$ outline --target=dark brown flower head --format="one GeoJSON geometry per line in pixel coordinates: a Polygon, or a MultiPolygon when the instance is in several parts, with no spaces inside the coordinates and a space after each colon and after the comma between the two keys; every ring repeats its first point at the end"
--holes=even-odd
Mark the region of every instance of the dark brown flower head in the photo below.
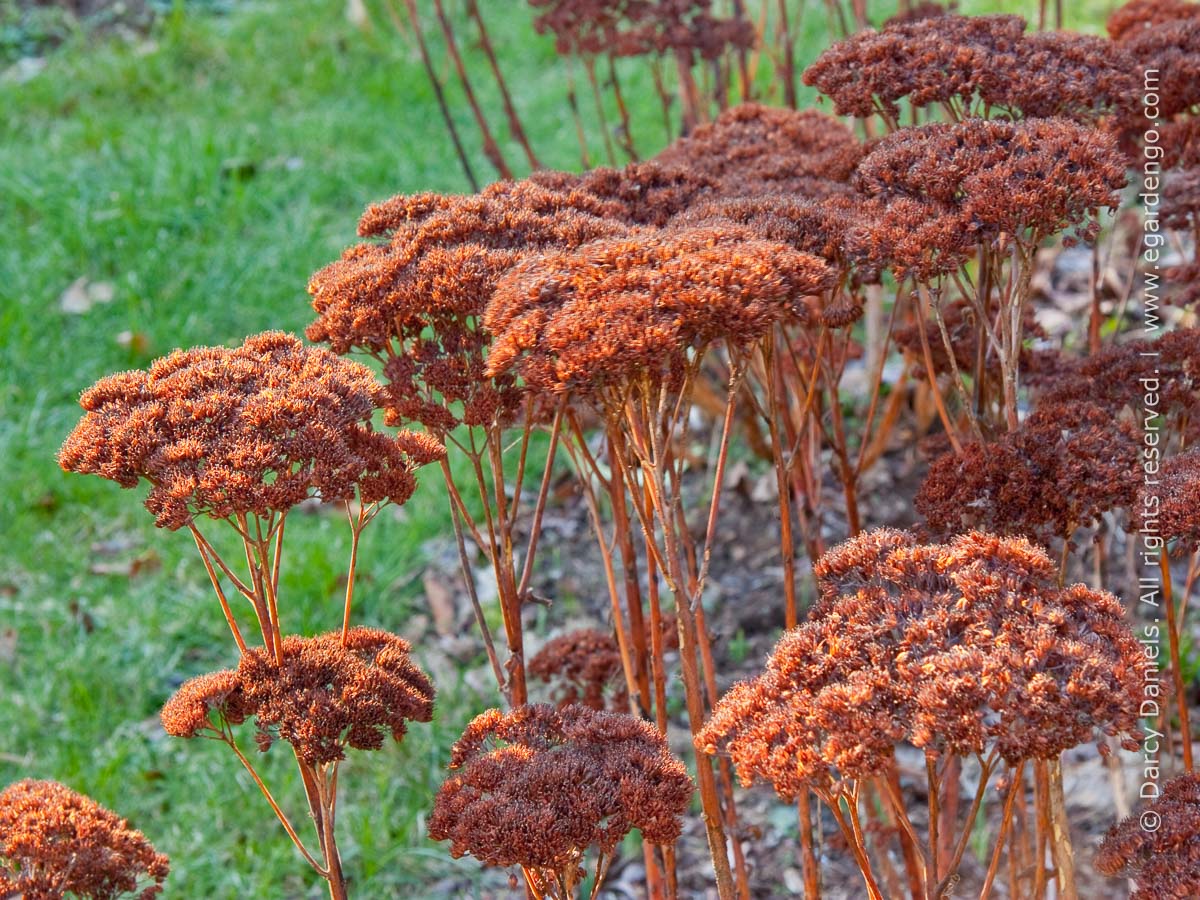
{"type": "Polygon", "coordinates": [[[877,282],[880,274],[878,267],[872,268],[873,239],[861,203],[853,196],[837,196],[816,200],[786,196],[781,194],[761,194],[755,196],[701,200],[671,222],[675,227],[696,226],[726,221],[751,230],[763,239],[785,244],[801,252],[820,257],[838,274],[839,281],[848,282],[854,286],[877,282]]]}
{"type": "Polygon", "coordinates": [[[1200,774],[1188,773],[1174,778],[1162,788],[1161,795],[1139,813],[1127,818],[1110,829],[1098,850],[1094,862],[1096,869],[1105,875],[1132,879],[1137,885],[1129,900],[1159,900],[1200,896],[1200,774]],[[1151,829],[1144,825],[1144,815],[1149,812],[1156,814],[1158,827],[1151,829]]]}
{"type": "Polygon", "coordinates": [[[451,841],[450,853],[457,858],[469,853],[487,865],[557,871],[576,866],[588,847],[609,855],[630,829],[638,828],[646,842],[671,845],[681,833],[682,819],[694,789],[683,764],[672,756],[664,738],[650,723],[627,714],[597,711],[578,705],[557,709],[548,705],[521,706],[506,714],[494,709],[474,718],[452,750],[451,774],[437,794],[429,827],[431,839],[451,841]]]}
{"type": "Polygon", "coordinates": [[[88,798],[56,782],[25,780],[10,785],[0,793],[0,896],[24,898],[28,900],[59,900],[66,895],[93,900],[112,900],[126,895],[148,900],[159,895],[170,868],[167,856],[157,853],[142,833],[129,827],[127,822],[88,798]]]}
{"type": "Polygon", "coordinates": [[[384,395],[369,369],[278,331],[250,337],[238,348],[211,347],[177,351],[153,363],[149,370],[120,373],[101,380],[81,396],[85,415],[60,449],[59,464],[67,471],[97,474],[132,489],[143,479],[151,483],[146,505],[160,526],[176,530],[201,515],[221,519],[242,514],[266,515],[284,511],[314,495],[328,502],[346,500],[406,502],[415,488],[415,468],[441,457],[444,450],[430,437],[406,432],[394,438],[372,430],[371,417],[384,395]]]}
{"type": "Polygon", "coordinates": [[[255,648],[243,655],[237,671],[245,710],[254,710],[260,749],[265,750],[277,739],[289,743],[304,762],[316,766],[344,759],[346,746],[364,750],[380,749],[389,733],[396,742],[403,738],[409,721],[430,722],[433,711],[434,689],[429,679],[411,660],[407,641],[379,629],[360,627],[350,629],[343,644],[341,631],[313,637],[290,636],[283,639],[281,666],[266,650],[255,648]]]}
{"type": "Polygon", "coordinates": [[[747,103],[724,111],[711,123],[702,125],[661,152],[656,159],[665,166],[678,167],[712,180],[724,196],[745,196],[773,192],[790,195],[816,197],[845,192],[845,183],[864,153],[864,147],[844,123],[814,110],[796,111],[747,103]]]}
{"type": "Polygon", "coordinates": [[[1106,26],[1109,36],[1115,41],[1125,40],[1157,25],[1175,21],[1200,18],[1200,5],[1184,0],[1132,0],[1115,10],[1109,17],[1106,26]]]}
{"type": "Polygon", "coordinates": [[[628,711],[629,702],[618,644],[611,634],[594,629],[580,629],[566,633],[547,642],[538,653],[531,658],[528,667],[529,675],[553,686],[555,703],[560,708],[577,703],[596,710],[611,709],[615,712],[628,711]]]}
{"type": "Polygon", "coordinates": [[[633,56],[680,51],[712,60],[731,48],[749,48],[756,38],[753,25],[743,17],[716,15],[711,0],[556,0],[528,0],[532,7],[545,10],[534,19],[537,32],[554,34],[557,52],[562,55],[596,55],[633,56]]]}
{"type": "Polygon", "coordinates": [[[1044,540],[1052,536],[1068,540],[1076,529],[1094,524],[1108,510],[1132,507],[1140,480],[1140,441],[1132,425],[1114,418],[1100,406],[1084,403],[1042,404],[1018,428],[989,443],[967,443],[961,456],[948,452],[933,463],[913,502],[933,533],[946,536],[978,528],[1000,533],[1025,535],[1044,540]]]}
{"type": "Polygon", "coordinates": [[[1014,46],[1012,53],[985,70],[979,83],[979,97],[987,108],[1005,110],[1029,118],[1063,117],[1082,123],[1095,123],[1108,116],[1127,114],[1139,99],[1140,82],[1136,81],[1134,60],[1122,47],[1104,38],[1064,31],[1060,32],[1037,32],[1026,35],[1014,46]]]}
{"type": "Polygon", "coordinates": [[[998,65],[1006,65],[1023,35],[1026,21],[1018,16],[976,16],[943,15],[891,25],[880,31],[866,29],[829,47],[803,74],[803,81],[833,99],[837,114],[866,118],[882,112],[891,122],[899,121],[901,99],[917,109],[956,100],[968,107],[985,74],[998,65]]]}
{"type": "Polygon", "coordinates": [[[305,332],[311,340],[329,343],[337,354],[358,350],[383,360],[389,423],[419,422],[438,435],[461,423],[484,426],[513,415],[523,395],[510,377],[487,378],[485,357],[491,336],[478,324],[498,279],[524,256],[552,247],[573,247],[590,240],[623,233],[625,225],[613,217],[624,209],[619,203],[576,190],[551,189],[526,181],[496,183],[477,195],[397,197],[368,209],[360,225],[361,235],[387,237],[384,242],[361,244],[346,251],[341,259],[316,273],[308,285],[318,317],[305,332]]]}
{"type": "Polygon", "coordinates": [[[958,756],[996,752],[1009,763],[1032,758],[1049,759],[1102,733],[1120,736],[1134,747],[1138,721],[1141,651],[1115,596],[1079,585],[1059,589],[1054,566],[1044,552],[1026,541],[973,533],[944,544],[922,545],[909,533],[883,530],[863,534],[825,554],[815,567],[821,594],[807,621],[783,636],[759,678],[735,686],[721,701],[696,742],[705,753],[727,749],[744,784],[760,779],[770,782],[781,796],[791,799],[808,787],[828,788],[840,778],[868,778],[886,769],[899,742],[958,756]]]}
{"type": "Polygon", "coordinates": [[[1098,230],[1097,216],[1101,208],[1117,208],[1120,188],[1125,184],[1125,163],[1111,135],[1061,119],[1030,119],[1018,122],[970,119],[954,124],[937,124],[902,129],[882,139],[859,165],[853,183],[878,205],[874,230],[880,253],[889,259],[898,276],[912,275],[924,281],[958,268],[978,243],[995,243],[1005,236],[1024,236],[1033,244],[1071,228],[1075,239],[1092,240],[1098,230]]]}
{"type": "Polygon", "coordinates": [[[205,732],[220,733],[223,722],[236,726],[255,713],[255,708],[247,699],[242,689],[241,677],[237,671],[222,670],[193,678],[185,682],[163,707],[160,717],[164,730],[174,737],[193,738],[205,732]]]}
{"type": "Polygon", "coordinates": [[[716,190],[718,184],[703,173],[676,165],[670,165],[654,160],[629,164],[619,169],[600,167],[578,175],[556,172],[536,172],[528,179],[533,183],[564,195],[569,203],[585,205],[590,201],[589,211],[632,225],[663,226],[674,216],[686,209],[699,198],[716,190]]]}
{"type": "Polygon", "coordinates": [[[1158,395],[1157,413],[1190,444],[1200,437],[1200,328],[1185,328],[1168,332],[1155,341],[1133,341],[1108,348],[1075,363],[1063,365],[1064,372],[1044,391],[1041,403],[1067,403],[1084,402],[1102,406],[1113,418],[1131,411],[1138,422],[1143,418],[1143,399],[1148,388],[1152,388],[1158,395]]]}
{"type": "MultiPolygon", "coordinates": [[[[1146,28],[1130,30],[1121,40],[1121,45],[1136,63],[1134,75],[1139,85],[1144,83],[1146,70],[1157,70],[1158,76],[1157,91],[1159,121],[1167,121],[1178,115],[1192,112],[1200,102],[1200,16],[1172,19],[1146,28]]],[[[1141,119],[1143,129],[1146,121],[1138,108],[1135,118],[1141,119]]]]}
{"type": "Polygon", "coordinates": [[[1192,233],[1200,233],[1200,168],[1192,168],[1172,173],[1168,176],[1167,183],[1162,196],[1161,219],[1166,227],[1192,233]]]}
{"type": "Polygon", "coordinates": [[[723,226],[675,230],[641,230],[621,239],[598,241],[573,251],[550,253],[524,262],[500,283],[483,323],[496,337],[489,363],[489,375],[511,370],[536,389],[554,393],[575,392],[591,395],[645,374],[669,381],[680,373],[689,355],[719,341],[741,347],[759,339],[773,322],[802,311],[801,299],[829,287],[830,271],[820,259],[758,238],[748,231],[723,226]]]}
{"type": "Polygon", "coordinates": [[[1143,529],[1161,535],[1164,540],[1176,542],[1178,551],[1195,549],[1200,543],[1200,447],[1168,458],[1163,463],[1156,484],[1143,486],[1136,509],[1135,521],[1143,529]]]}

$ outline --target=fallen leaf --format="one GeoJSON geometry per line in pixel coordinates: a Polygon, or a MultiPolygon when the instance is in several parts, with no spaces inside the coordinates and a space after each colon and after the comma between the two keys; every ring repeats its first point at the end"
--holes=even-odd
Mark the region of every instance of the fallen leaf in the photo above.
{"type": "Polygon", "coordinates": [[[450,579],[445,573],[431,567],[426,569],[422,576],[422,582],[435,630],[439,636],[453,635],[457,630],[457,609],[455,599],[455,591],[450,579]]]}

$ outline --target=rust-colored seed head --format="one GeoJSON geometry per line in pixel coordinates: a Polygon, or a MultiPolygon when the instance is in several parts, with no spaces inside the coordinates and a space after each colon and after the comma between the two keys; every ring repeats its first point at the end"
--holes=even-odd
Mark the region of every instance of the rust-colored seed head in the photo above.
{"type": "Polygon", "coordinates": [[[679,51],[712,61],[730,48],[749,48],[756,41],[753,23],[740,16],[719,16],[712,11],[712,0],[553,0],[529,0],[531,7],[544,10],[533,22],[538,33],[552,33],[558,54],[591,56],[609,54],[620,58],[679,51]]]}
{"type": "MultiPolygon", "coordinates": [[[[380,749],[389,733],[396,742],[403,739],[409,721],[430,722],[433,711],[434,689],[428,677],[410,660],[408,643],[395,635],[373,628],[361,627],[350,629],[343,644],[341,631],[310,637],[288,636],[282,642],[282,664],[278,664],[268,651],[255,647],[242,657],[236,674],[240,692],[238,713],[255,716],[258,747],[265,751],[276,739],[289,743],[304,762],[316,766],[344,759],[346,746],[366,750],[380,749]]],[[[175,732],[187,737],[201,729],[199,703],[215,709],[211,694],[206,698],[198,687],[182,700],[178,694],[163,711],[164,725],[168,723],[168,710],[179,713],[175,732]]]]}
{"type": "Polygon", "coordinates": [[[909,533],[886,529],[863,534],[826,553],[815,566],[821,594],[807,621],[782,637],[761,676],[735,686],[721,701],[695,743],[704,752],[728,751],[744,785],[759,779],[770,782],[781,796],[791,799],[809,787],[828,789],[839,779],[871,777],[884,771],[900,741],[954,756],[996,752],[1009,763],[1032,758],[1049,759],[1102,733],[1119,736],[1131,748],[1136,747],[1142,652],[1115,596],[1079,585],[1059,589],[1055,567],[1044,551],[1023,539],[972,533],[943,544],[921,544],[909,533]]]}
{"type": "Polygon", "coordinates": [[[573,247],[590,240],[622,234],[627,226],[616,217],[625,208],[618,202],[571,188],[568,178],[551,189],[530,181],[498,183],[473,196],[403,195],[369,208],[358,225],[361,236],[384,238],[382,242],[359,244],[313,276],[308,287],[318,317],[305,331],[310,340],[329,343],[336,353],[363,352],[383,360],[388,424],[419,422],[435,434],[444,434],[463,422],[470,425],[487,425],[513,417],[523,394],[510,376],[487,377],[485,358],[491,337],[478,323],[499,278],[525,256],[553,247],[573,247]]]}
{"type": "Polygon", "coordinates": [[[452,750],[451,774],[437,794],[428,832],[433,840],[449,840],[454,858],[469,854],[486,864],[500,867],[515,866],[558,872],[575,865],[589,847],[608,855],[631,829],[638,828],[646,842],[671,845],[681,833],[682,817],[694,790],[683,763],[672,756],[664,738],[650,723],[627,714],[597,711],[578,705],[557,709],[548,705],[521,706],[507,713],[495,709],[474,718],[452,750]]]}
{"type": "Polygon", "coordinates": [[[220,722],[237,726],[256,711],[244,694],[239,673],[232,670],[222,670],[192,678],[185,682],[163,707],[160,717],[165,732],[175,737],[192,738],[206,732],[220,733],[220,722]]]}
{"type": "Polygon", "coordinates": [[[238,348],[208,347],[177,351],[153,363],[148,371],[131,371],[107,377],[83,393],[80,403],[87,412],[60,449],[59,464],[67,471],[96,474],[133,489],[143,478],[151,485],[146,504],[159,526],[177,530],[200,515],[223,519],[243,514],[266,515],[287,510],[314,495],[328,502],[347,500],[406,502],[415,488],[415,468],[442,456],[444,449],[430,437],[408,432],[392,437],[372,430],[371,416],[382,399],[382,390],[368,369],[278,331],[250,337],[238,348]]]}
{"type": "Polygon", "coordinates": [[[803,74],[803,82],[833,99],[837,114],[868,118],[880,111],[896,122],[901,112],[899,101],[904,100],[919,109],[957,99],[966,104],[977,91],[986,72],[1010,59],[1022,37],[1026,23],[1021,17],[1009,15],[975,16],[942,15],[891,25],[880,31],[866,29],[829,47],[803,74]]]}
{"type": "Polygon", "coordinates": [[[679,377],[689,354],[720,340],[738,348],[759,339],[773,322],[802,312],[802,298],[828,288],[832,274],[820,259],[756,237],[749,230],[724,227],[699,227],[679,230],[639,230],[622,239],[599,241],[569,252],[548,253],[521,264],[501,282],[484,318],[485,326],[496,336],[488,368],[493,375],[512,370],[538,391],[592,395],[642,375],[666,381],[679,377]]]}
{"type": "Polygon", "coordinates": [[[600,167],[578,175],[551,171],[535,172],[530,177],[530,182],[562,194],[567,203],[595,203],[588,211],[631,225],[663,226],[675,215],[688,208],[694,201],[717,190],[718,184],[704,173],[693,168],[654,160],[629,164],[619,169],[600,167]]]}
{"type": "Polygon", "coordinates": [[[1119,190],[1126,183],[1125,160],[1111,135],[1061,119],[1030,119],[1018,122],[970,119],[954,124],[934,124],[900,130],[880,140],[858,167],[853,183],[876,204],[873,233],[879,255],[888,261],[899,277],[911,275],[925,281],[959,268],[979,243],[992,244],[1004,236],[1021,235],[1036,243],[1072,228],[1071,240],[1092,241],[1098,230],[1099,209],[1119,206],[1119,190]]]}
{"type": "Polygon", "coordinates": [[[1161,795],[1138,814],[1128,817],[1110,830],[1098,849],[1094,863],[1097,870],[1108,876],[1129,878],[1135,881],[1136,887],[1129,900],[1159,900],[1200,896],[1200,774],[1186,773],[1173,779],[1162,788],[1161,795]],[[1143,824],[1146,811],[1157,814],[1158,828],[1150,829],[1143,824]]]}
{"type": "Polygon", "coordinates": [[[1126,40],[1157,25],[1175,21],[1200,18],[1200,5],[1186,0],[1132,0],[1114,11],[1107,21],[1106,26],[1109,36],[1115,41],[1126,40]]]}
{"type": "Polygon", "coordinates": [[[1107,511],[1132,507],[1140,481],[1140,440],[1131,424],[1115,419],[1099,405],[1080,403],[1043,403],[1018,428],[989,443],[967,443],[961,456],[951,452],[935,460],[913,503],[932,531],[943,536],[979,528],[1000,533],[1024,535],[1044,540],[1052,536],[1068,540],[1076,529],[1094,524],[1107,511]]]}
{"type": "Polygon", "coordinates": [[[529,675],[553,686],[555,703],[560,708],[576,703],[598,710],[629,711],[629,702],[618,645],[612,635],[598,630],[585,628],[566,633],[547,642],[538,653],[531,658],[528,667],[529,675]]]}
{"type": "Polygon", "coordinates": [[[93,900],[111,900],[128,895],[148,900],[159,895],[170,868],[167,856],[157,853],[142,833],[129,827],[127,822],[88,798],[56,782],[25,780],[10,785],[0,793],[0,896],[40,900],[60,900],[66,895],[93,900]]]}
{"type": "Polygon", "coordinates": [[[864,147],[843,122],[814,110],[795,111],[748,103],[724,111],[711,123],[702,125],[661,152],[655,159],[662,164],[687,170],[712,180],[721,195],[731,197],[769,193],[813,197],[845,192],[845,183],[864,153],[864,147]]]}
{"type": "Polygon", "coordinates": [[[1149,527],[1148,519],[1156,519],[1154,530],[1166,540],[1176,542],[1176,551],[1193,550],[1200,544],[1200,447],[1168,458],[1163,462],[1157,483],[1144,485],[1136,507],[1136,520],[1144,528],[1149,527]]]}

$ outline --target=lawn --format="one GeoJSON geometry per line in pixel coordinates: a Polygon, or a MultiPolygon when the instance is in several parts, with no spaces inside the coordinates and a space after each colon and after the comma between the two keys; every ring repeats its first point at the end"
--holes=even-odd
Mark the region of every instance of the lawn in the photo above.
{"type": "MultiPolygon", "coordinates": [[[[233,664],[236,654],[188,537],[155,530],[136,492],[58,471],[54,452],[78,417],[78,392],[109,372],[142,365],[177,346],[232,342],[270,327],[299,332],[311,318],[304,286],[309,275],[353,241],[356,217],[366,203],[397,192],[466,190],[414,47],[381,15],[365,30],[346,21],[343,1],[238,3],[229,14],[188,13],[182,4],[144,41],[74,41],[52,55],[45,71],[26,82],[0,81],[0,530],[0,786],[21,777],[56,778],[130,817],[174,862],[168,897],[292,897],[324,894],[223,747],[166,738],[156,711],[185,677],[233,664]]],[[[472,861],[457,862],[424,838],[424,818],[451,744],[470,715],[496,702],[443,665],[437,719],[380,753],[356,755],[345,771],[340,842],[357,897],[428,896],[438,877],[479,869],[472,861]]],[[[444,498],[433,473],[400,515],[383,517],[365,536],[356,604],[359,621],[401,632],[423,603],[420,574],[428,547],[447,535],[444,498]]],[[[578,155],[549,40],[533,38],[527,5],[512,1],[492,23],[505,69],[538,151],[551,166],[573,167],[578,155]]],[[[310,634],[335,626],[349,534],[336,515],[293,516],[284,573],[285,626],[310,634]]],[[[275,749],[264,769],[286,798],[296,796],[286,752],[275,749]]],[[[813,2],[807,46],[824,46],[827,21],[813,2]]],[[[632,79],[633,102],[648,111],[651,94],[632,79]]],[[[455,111],[472,147],[474,132],[462,102],[455,111]]],[[[475,171],[490,178],[487,162],[474,153],[475,171]]],[[[663,139],[648,126],[644,147],[663,139]]]]}

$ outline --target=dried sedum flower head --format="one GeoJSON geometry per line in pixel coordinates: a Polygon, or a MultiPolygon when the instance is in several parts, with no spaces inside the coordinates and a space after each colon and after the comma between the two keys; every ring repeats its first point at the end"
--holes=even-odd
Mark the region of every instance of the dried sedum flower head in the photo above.
{"type": "Polygon", "coordinates": [[[749,48],[756,41],[753,24],[739,16],[718,16],[712,10],[712,0],[530,0],[531,7],[546,10],[533,21],[537,32],[554,34],[556,51],[561,55],[595,55],[634,56],[671,51],[695,52],[703,59],[714,60],[729,48],[749,48]]]}
{"type": "Polygon", "coordinates": [[[1106,28],[1110,37],[1115,41],[1121,41],[1134,36],[1157,25],[1175,21],[1200,18],[1200,5],[1184,0],[1132,0],[1114,11],[1107,20],[1106,28]]]}
{"type": "Polygon", "coordinates": [[[256,712],[254,705],[246,698],[239,673],[233,670],[223,670],[194,677],[186,681],[166,703],[159,714],[165,732],[172,736],[191,739],[207,731],[217,735],[222,734],[224,722],[230,725],[240,724],[256,712]]]}
{"type": "MultiPolygon", "coordinates": [[[[950,356],[936,320],[931,317],[919,322],[913,322],[896,328],[894,338],[897,345],[912,362],[912,376],[921,379],[928,379],[928,374],[923,359],[922,328],[929,347],[935,373],[941,375],[953,373],[950,356]]],[[[969,302],[960,298],[942,305],[940,309],[943,324],[949,336],[955,362],[960,371],[971,371],[975,368],[979,348],[980,332],[977,315],[969,302]]],[[[1037,320],[1036,311],[1028,304],[1022,311],[1022,338],[1043,338],[1047,335],[1037,320]]],[[[1022,345],[1020,356],[1020,367],[1023,373],[1037,357],[1037,352],[1022,345]]],[[[999,361],[989,352],[985,361],[987,375],[998,379],[1000,375],[999,361]]]]}
{"type": "Polygon", "coordinates": [[[622,663],[617,642],[610,633],[585,628],[568,632],[547,642],[528,664],[529,675],[553,686],[555,703],[560,708],[577,703],[595,710],[611,709],[616,712],[629,710],[629,698],[623,676],[622,663]]]}
{"type": "Polygon", "coordinates": [[[1009,763],[1031,758],[1048,759],[1101,733],[1122,736],[1128,746],[1136,746],[1140,692],[1140,645],[1124,621],[1121,604],[1114,596],[1079,585],[1058,588],[1055,567],[1043,551],[1024,539],[970,533],[945,544],[921,544],[909,533],[885,529],[862,534],[825,554],[815,566],[821,594],[807,621],[782,637],[761,676],[733,687],[721,700],[696,742],[706,753],[727,749],[744,784],[760,779],[770,782],[781,796],[791,799],[807,788],[828,789],[839,779],[871,777],[885,770],[898,742],[960,756],[995,752],[1009,763]]]}
{"type": "Polygon", "coordinates": [[[888,26],[881,31],[863,30],[827,48],[803,74],[803,82],[833,99],[836,113],[866,119],[880,112],[890,123],[899,121],[901,99],[918,108],[957,101],[967,106],[988,71],[1009,61],[1023,35],[1026,22],[1018,15],[976,16],[941,15],[888,26]]]}
{"type": "Polygon", "coordinates": [[[589,847],[608,855],[631,829],[638,828],[648,843],[668,845],[678,839],[693,786],[683,764],[672,756],[664,738],[650,723],[627,714],[597,711],[578,705],[557,709],[548,705],[521,706],[507,713],[494,709],[474,718],[453,748],[450,766],[453,773],[438,791],[428,829],[432,840],[451,840],[450,853],[456,858],[469,854],[488,865],[560,872],[575,866],[589,847]]]}
{"type": "Polygon", "coordinates": [[[1173,779],[1162,788],[1161,795],[1137,815],[1131,816],[1111,828],[1097,851],[1094,864],[1097,870],[1108,876],[1129,878],[1135,881],[1136,887],[1129,900],[1159,900],[1200,896],[1200,773],[1186,773],[1173,779]],[[1159,826],[1154,829],[1145,828],[1142,817],[1148,812],[1156,813],[1159,826]]]}
{"type": "Polygon", "coordinates": [[[282,664],[277,664],[267,651],[255,648],[243,655],[237,671],[244,713],[253,710],[258,731],[257,742],[264,752],[277,739],[289,743],[303,761],[314,767],[343,759],[346,747],[365,750],[381,749],[387,735],[400,742],[410,721],[430,722],[433,714],[434,689],[429,679],[410,658],[408,641],[384,631],[365,627],[350,628],[343,642],[341,631],[310,637],[288,636],[282,642],[282,664]]]}
{"type": "Polygon", "coordinates": [[[584,205],[590,202],[589,211],[632,225],[663,226],[674,216],[689,207],[695,200],[716,190],[716,182],[701,172],[681,166],[665,164],[656,160],[629,163],[620,169],[600,167],[579,175],[549,171],[535,172],[530,177],[530,182],[564,195],[568,203],[584,205]]]}
{"type": "Polygon", "coordinates": [[[1133,427],[1096,405],[1084,403],[1044,403],[1016,429],[991,442],[966,444],[961,456],[951,452],[935,460],[914,499],[914,506],[934,533],[945,536],[978,528],[1005,534],[1020,534],[1045,540],[1052,536],[1068,540],[1076,529],[1094,524],[1106,511],[1132,507],[1140,480],[1140,441],[1133,427]]]}
{"type": "MultiPolygon", "coordinates": [[[[1200,15],[1167,20],[1147,28],[1130,30],[1121,40],[1121,45],[1136,63],[1135,77],[1140,86],[1144,81],[1144,72],[1149,69],[1157,70],[1161,75],[1157,92],[1159,121],[1167,121],[1178,115],[1190,113],[1200,102],[1200,15]]],[[[1137,108],[1135,118],[1141,118],[1141,109],[1137,108]]]]}
{"type": "Polygon", "coordinates": [[[1200,168],[1192,168],[1172,173],[1168,178],[1162,197],[1161,215],[1163,224],[1169,228],[1200,234],[1200,168]]]}
{"type": "Polygon", "coordinates": [[[925,281],[957,269],[979,243],[994,244],[1015,235],[1035,246],[1051,236],[1072,228],[1074,238],[1090,241],[1098,231],[1098,210],[1118,208],[1120,188],[1126,183],[1125,162],[1111,135],[1061,119],[1030,119],[1018,122],[969,119],[955,124],[937,123],[898,131],[880,140],[858,167],[853,183],[879,206],[874,232],[881,254],[889,260],[898,277],[911,275],[925,281]]]}
{"type": "Polygon", "coordinates": [[[318,317],[305,332],[311,340],[329,343],[337,354],[362,351],[383,361],[389,424],[416,421],[442,435],[460,423],[487,425],[512,417],[523,395],[510,377],[487,378],[485,357],[491,336],[478,324],[498,279],[524,256],[552,247],[573,247],[590,240],[624,233],[626,225],[610,216],[620,212],[620,204],[581,191],[553,190],[529,181],[498,183],[473,196],[418,195],[397,197],[367,209],[358,228],[363,237],[385,237],[383,242],[359,244],[313,276],[308,287],[318,317]]]}
{"type": "Polygon", "coordinates": [[[149,369],[107,376],[83,394],[80,403],[87,412],[60,449],[59,464],[67,471],[96,474],[133,489],[143,478],[151,484],[146,504],[159,526],[177,530],[200,515],[223,519],[242,514],[266,515],[285,511],[314,495],[328,502],[360,498],[365,504],[380,501],[405,502],[416,488],[414,469],[443,455],[443,447],[429,437],[406,432],[394,437],[373,431],[370,418],[382,399],[382,391],[369,369],[279,332],[251,336],[238,348],[205,347],[176,352],[153,363],[149,369]]]}
{"type": "Polygon", "coordinates": [[[844,123],[814,110],[795,111],[748,103],[723,111],[713,122],[700,126],[662,151],[656,158],[660,164],[681,168],[712,180],[724,196],[743,196],[771,192],[808,196],[821,196],[845,191],[844,184],[863,155],[864,147],[844,123]]]}
{"type": "Polygon", "coordinates": [[[801,312],[801,298],[827,289],[832,275],[823,261],[780,244],[759,239],[747,230],[724,227],[702,227],[678,230],[639,230],[624,238],[596,242],[572,251],[549,253],[521,264],[501,282],[484,318],[485,325],[495,336],[488,374],[513,371],[536,390],[591,396],[641,375],[668,381],[679,376],[690,354],[721,340],[736,347],[756,341],[773,322],[801,312]]]}
{"type": "Polygon", "coordinates": [[[127,822],[88,798],[56,782],[25,780],[10,785],[0,793],[0,896],[25,898],[29,900],[58,900],[68,894],[90,900],[106,900],[132,894],[145,900],[159,895],[170,868],[167,856],[157,853],[142,833],[129,827],[127,822]]]}
{"type": "Polygon", "coordinates": [[[1200,543],[1200,447],[1168,458],[1162,464],[1157,483],[1143,487],[1137,508],[1139,523],[1146,528],[1149,520],[1156,520],[1154,529],[1164,540],[1177,542],[1176,550],[1194,550],[1200,543]]]}

